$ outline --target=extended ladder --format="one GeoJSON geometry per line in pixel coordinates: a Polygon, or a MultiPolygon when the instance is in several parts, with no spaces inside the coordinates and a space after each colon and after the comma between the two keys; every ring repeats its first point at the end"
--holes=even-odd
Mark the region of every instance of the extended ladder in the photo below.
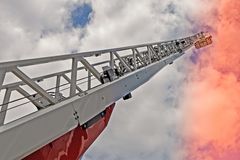
{"type": "Polygon", "coordinates": [[[0,106],[0,144],[5,144],[0,146],[0,159],[19,159],[29,154],[79,125],[86,126],[90,120],[100,113],[108,106],[122,98],[127,99],[131,97],[131,92],[146,82],[161,69],[165,66],[173,63],[173,61],[182,55],[198,41],[205,38],[205,34],[202,32],[192,36],[170,41],[151,43],[110,49],[77,53],[65,55],[25,60],[0,63],[0,88],[3,102],[0,106]],[[6,122],[6,114],[17,115],[16,118],[6,122]],[[31,111],[24,114],[24,109],[27,105],[31,111]],[[56,71],[57,69],[65,66],[69,69],[56,71]],[[15,81],[11,83],[5,83],[10,79],[15,81]],[[40,75],[35,77],[28,76],[35,75],[39,72],[40,75]],[[20,112],[23,116],[19,116],[20,112]]]}

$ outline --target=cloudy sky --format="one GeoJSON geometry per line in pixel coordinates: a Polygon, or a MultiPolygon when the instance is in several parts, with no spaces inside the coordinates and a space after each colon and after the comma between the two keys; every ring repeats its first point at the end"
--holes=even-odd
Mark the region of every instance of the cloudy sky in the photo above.
{"type": "MultiPolygon", "coordinates": [[[[148,42],[152,42],[173,39],[190,35],[203,30],[207,30],[214,34],[218,33],[216,19],[220,2],[224,4],[227,0],[219,1],[219,5],[216,1],[202,0],[103,0],[50,0],[0,0],[0,61],[15,60],[61,54],[69,54],[73,52],[80,51],[94,50],[148,42]]],[[[149,82],[135,91],[131,100],[127,101],[118,101],[109,124],[105,131],[87,152],[83,158],[85,160],[95,160],[99,159],[110,160],[116,160],[120,159],[127,160],[154,160],[158,159],[171,160],[177,160],[186,159],[187,150],[183,147],[186,141],[183,129],[185,129],[191,132],[193,128],[184,128],[188,124],[194,126],[197,124],[191,123],[186,123],[186,113],[189,108],[184,106],[192,106],[188,99],[194,92],[195,104],[198,97],[204,94],[197,89],[193,92],[185,89],[194,87],[196,83],[188,83],[196,76],[197,65],[199,61],[204,62],[207,60],[199,60],[202,53],[190,51],[172,65],[165,68],[149,82]]],[[[202,77],[209,72],[202,72],[202,77]]]]}

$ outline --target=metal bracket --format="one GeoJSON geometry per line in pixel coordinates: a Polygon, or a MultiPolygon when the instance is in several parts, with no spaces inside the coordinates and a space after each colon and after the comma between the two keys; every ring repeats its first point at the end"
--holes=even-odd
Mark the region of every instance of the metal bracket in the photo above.
{"type": "Polygon", "coordinates": [[[77,111],[74,111],[73,115],[75,120],[79,121],[77,120],[79,120],[79,116],[77,111]]]}

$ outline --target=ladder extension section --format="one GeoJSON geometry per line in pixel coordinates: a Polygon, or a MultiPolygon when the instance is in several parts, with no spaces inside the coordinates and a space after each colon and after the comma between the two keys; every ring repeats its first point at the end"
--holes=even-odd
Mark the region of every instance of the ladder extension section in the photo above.
{"type": "Polygon", "coordinates": [[[95,123],[105,110],[121,98],[125,100],[131,98],[131,92],[145,83],[160,70],[184,54],[184,52],[192,47],[200,48],[212,43],[211,38],[205,33],[201,32],[192,36],[169,41],[150,43],[110,49],[78,53],[34,59],[15,61],[0,63],[0,100],[3,102],[0,105],[0,144],[5,144],[0,146],[0,159],[8,160],[17,159],[22,159],[64,135],[77,128],[90,129],[91,124],[95,123]]]}
{"type": "Polygon", "coordinates": [[[202,32],[195,35],[185,38],[170,41],[153,43],[111,49],[87,52],[58,56],[25,60],[0,63],[0,91],[5,90],[5,95],[3,95],[3,102],[0,106],[1,107],[0,116],[0,125],[3,125],[6,114],[7,111],[12,109],[16,106],[9,108],[9,104],[25,98],[39,110],[53,105],[78,94],[84,95],[87,90],[91,90],[91,88],[101,85],[107,82],[112,81],[120,77],[152,64],[178,52],[183,52],[205,37],[205,34],[202,32]],[[56,62],[70,60],[73,62],[70,70],[63,71],[45,75],[34,78],[31,78],[21,70],[21,67],[28,67],[56,62]],[[50,78],[56,78],[56,84],[51,89],[47,90],[42,87],[38,83],[50,78]],[[8,84],[3,84],[7,72],[12,73],[22,81],[20,81],[8,84]],[[59,89],[65,85],[69,85],[69,95],[63,97],[59,89]],[[100,57],[105,55],[109,56],[108,60],[102,58],[99,62],[91,64],[87,59],[91,60],[91,58],[100,57]],[[20,98],[10,101],[10,96],[13,91],[17,91],[24,96],[20,98]],[[78,84],[79,80],[87,79],[86,83],[88,87],[82,88],[78,84]],[[85,77],[77,78],[80,71],[87,71],[88,73],[85,77]],[[61,78],[66,80],[68,84],[60,85],[61,78]],[[31,92],[23,89],[25,85],[31,88],[31,92]],[[93,80],[100,82],[98,83],[95,82],[95,86],[93,86],[93,80]],[[78,67],[80,62],[82,67],[78,67]],[[70,73],[70,77],[66,76],[70,73]],[[99,68],[100,65],[103,68],[99,68]]]}

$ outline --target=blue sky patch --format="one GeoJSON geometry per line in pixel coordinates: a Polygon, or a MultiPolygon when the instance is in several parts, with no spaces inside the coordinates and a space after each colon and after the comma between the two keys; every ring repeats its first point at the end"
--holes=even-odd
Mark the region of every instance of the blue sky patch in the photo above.
{"type": "Polygon", "coordinates": [[[82,28],[86,26],[89,22],[91,19],[90,14],[91,14],[93,10],[92,11],[92,6],[89,4],[85,3],[81,5],[76,7],[71,13],[71,19],[73,27],[78,28],[76,27],[80,27],[82,28]]]}

